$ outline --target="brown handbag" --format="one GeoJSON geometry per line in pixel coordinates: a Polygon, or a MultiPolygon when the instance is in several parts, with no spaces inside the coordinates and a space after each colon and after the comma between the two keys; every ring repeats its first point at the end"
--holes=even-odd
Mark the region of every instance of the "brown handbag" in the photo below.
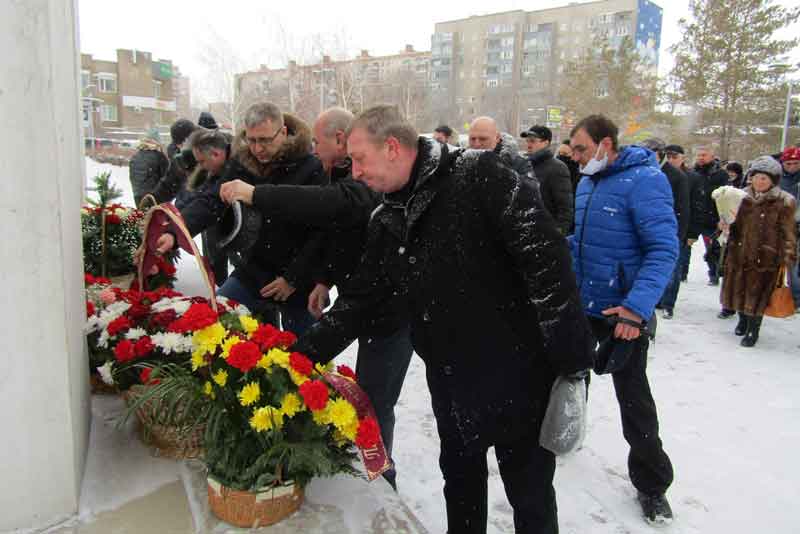
{"type": "Polygon", "coordinates": [[[776,318],[786,318],[794,315],[795,311],[795,305],[792,294],[791,289],[785,285],[785,267],[782,266],[779,271],[776,286],[773,290],[768,304],[764,312],[765,315],[776,318]]]}

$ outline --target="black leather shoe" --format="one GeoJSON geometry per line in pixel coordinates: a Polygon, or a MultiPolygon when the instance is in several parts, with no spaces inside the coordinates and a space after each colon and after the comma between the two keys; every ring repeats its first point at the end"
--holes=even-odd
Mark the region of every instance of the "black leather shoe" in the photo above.
{"type": "Polygon", "coordinates": [[[650,523],[655,524],[670,524],[673,519],[673,513],[665,494],[649,495],[639,492],[637,496],[646,520],[650,523]]]}

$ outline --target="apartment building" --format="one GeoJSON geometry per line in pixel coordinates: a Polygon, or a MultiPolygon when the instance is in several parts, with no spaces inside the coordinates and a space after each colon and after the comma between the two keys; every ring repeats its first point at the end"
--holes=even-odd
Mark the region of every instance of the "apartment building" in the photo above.
{"type": "Polygon", "coordinates": [[[123,139],[135,139],[143,136],[148,129],[156,127],[162,132],[162,138],[167,141],[169,127],[178,117],[178,102],[184,110],[189,110],[190,88],[188,79],[181,76],[179,70],[170,60],[154,59],[149,52],[134,50],[117,49],[117,62],[95,59],[89,54],[81,54],[81,75],[84,136],[88,138],[123,139]]]}
{"type": "Polygon", "coordinates": [[[556,130],[569,125],[562,121],[562,109],[558,97],[564,62],[577,58],[600,37],[606,37],[612,46],[618,46],[624,37],[630,37],[641,55],[657,69],[663,9],[649,0],[600,0],[586,3],[571,3],[562,7],[532,11],[518,10],[437,23],[431,41],[431,84],[432,98],[441,118],[461,127],[476,115],[489,114],[497,119],[504,130],[517,133],[530,125],[547,123],[556,130]]]}
{"type": "Polygon", "coordinates": [[[411,45],[407,45],[403,51],[393,55],[371,56],[366,49],[353,59],[333,60],[327,55],[314,64],[301,65],[291,60],[286,68],[271,69],[263,65],[257,70],[242,73],[236,76],[234,114],[238,116],[250,103],[259,100],[269,100],[309,121],[313,120],[322,109],[337,105],[357,112],[372,105],[388,102],[397,103],[409,119],[416,124],[422,123],[429,113],[428,95],[430,51],[415,51],[411,45]]]}

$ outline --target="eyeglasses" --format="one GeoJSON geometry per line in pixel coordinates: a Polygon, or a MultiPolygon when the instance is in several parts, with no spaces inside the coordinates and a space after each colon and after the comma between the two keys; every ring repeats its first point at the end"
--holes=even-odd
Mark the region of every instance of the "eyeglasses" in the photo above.
{"type": "Polygon", "coordinates": [[[280,127],[274,135],[270,137],[260,137],[258,138],[246,137],[246,141],[249,146],[259,145],[263,148],[265,148],[274,142],[277,137],[282,133],[284,127],[280,127]]]}

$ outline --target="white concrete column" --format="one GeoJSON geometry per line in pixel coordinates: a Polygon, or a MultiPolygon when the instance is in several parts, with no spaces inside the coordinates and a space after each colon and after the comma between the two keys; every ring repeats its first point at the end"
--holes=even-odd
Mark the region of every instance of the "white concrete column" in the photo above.
{"type": "Polygon", "coordinates": [[[0,97],[0,337],[0,531],[28,527],[44,527],[77,512],[88,437],[89,405],[86,354],[82,326],[85,315],[79,209],[83,198],[83,162],[79,110],[79,51],[75,0],[1,0],[0,9],[0,97]]]}

